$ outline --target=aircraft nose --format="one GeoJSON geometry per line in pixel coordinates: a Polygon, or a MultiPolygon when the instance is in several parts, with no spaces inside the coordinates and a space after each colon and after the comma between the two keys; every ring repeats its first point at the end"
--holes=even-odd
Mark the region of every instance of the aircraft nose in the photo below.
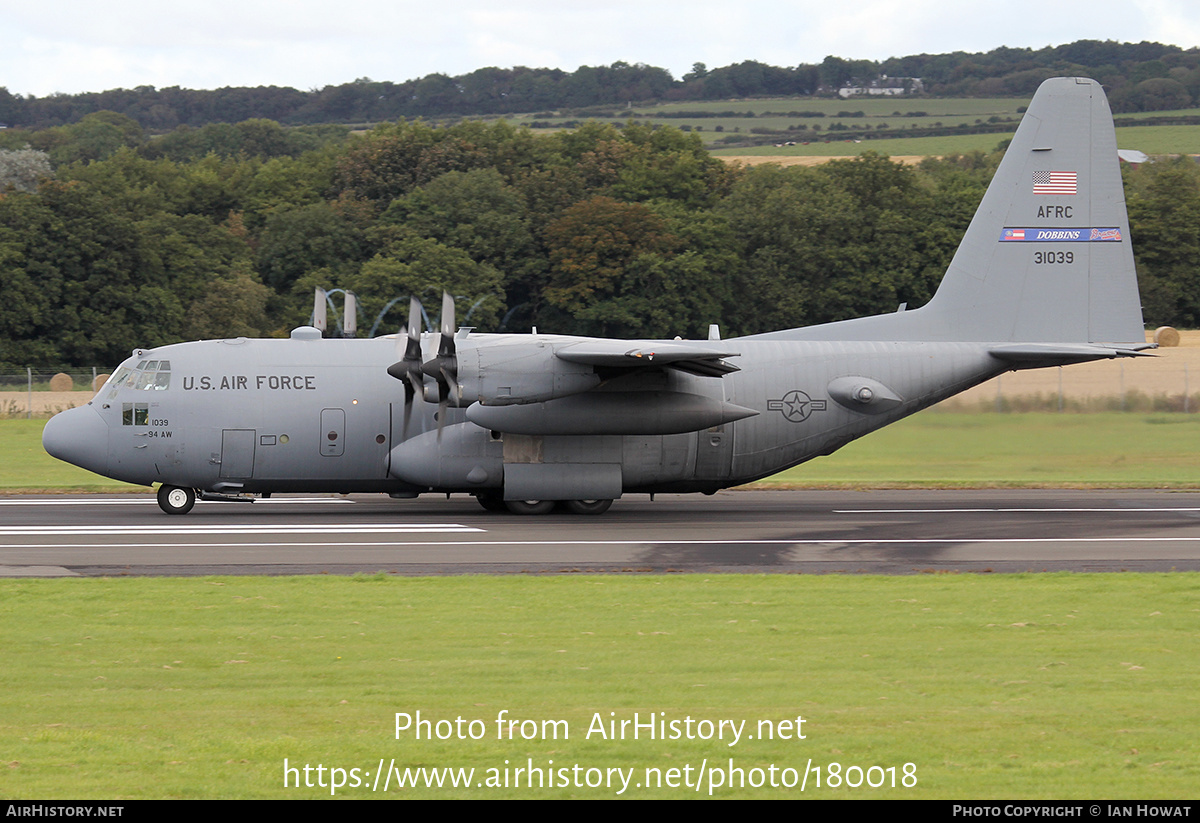
{"type": "Polygon", "coordinates": [[[96,473],[105,475],[108,468],[108,425],[90,405],[67,410],[57,414],[48,421],[43,431],[43,447],[51,456],[96,473]]]}

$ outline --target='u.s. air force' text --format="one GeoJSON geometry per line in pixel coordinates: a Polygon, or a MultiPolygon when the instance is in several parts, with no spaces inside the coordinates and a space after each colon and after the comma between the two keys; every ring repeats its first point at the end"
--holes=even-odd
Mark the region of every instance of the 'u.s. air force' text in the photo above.
{"type": "Polygon", "coordinates": [[[183,387],[185,391],[202,390],[233,391],[254,389],[278,391],[315,390],[315,375],[229,375],[215,376],[204,375],[200,376],[183,376],[183,387]]]}

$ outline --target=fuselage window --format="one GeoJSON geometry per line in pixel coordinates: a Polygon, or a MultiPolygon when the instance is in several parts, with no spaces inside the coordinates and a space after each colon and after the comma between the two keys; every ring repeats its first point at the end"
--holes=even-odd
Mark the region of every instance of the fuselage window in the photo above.
{"type": "Polygon", "coordinates": [[[149,404],[145,403],[122,403],[122,426],[147,426],[149,421],[149,404]]]}

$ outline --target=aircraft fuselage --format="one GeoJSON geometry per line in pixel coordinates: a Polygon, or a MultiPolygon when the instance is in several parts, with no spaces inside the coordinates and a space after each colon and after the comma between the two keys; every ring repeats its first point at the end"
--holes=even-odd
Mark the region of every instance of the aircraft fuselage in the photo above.
{"type": "MultiPolygon", "coordinates": [[[[556,492],[566,478],[598,472],[598,485],[561,493],[618,496],[623,492],[708,491],[752,481],[812,458],[1006,370],[984,344],[728,340],[741,370],[721,377],[697,376],[666,368],[619,374],[577,398],[568,418],[598,433],[538,434],[537,428],[555,432],[554,417],[535,412],[564,405],[571,397],[526,405],[519,412],[534,414],[533,431],[518,433],[481,427],[467,420],[468,408],[449,406],[439,433],[437,404],[417,399],[406,421],[402,386],[385,372],[395,357],[394,337],[369,340],[308,339],[200,341],[140,351],[128,360],[88,406],[56,416],[47,427],[46,444],[51,453],[118,480],[147,485],[158,483],[218,493],[322,492],[381,492],[405,495],[431,491],[505,495],[505,478],[550,472],[556,492]],[[711,408],[732,404],[754,413],[744,418],[686,431],[698,418],[677,410],[676,397],[706,398],[711,408]],[[638,411],[619,419],[605,413],[605,399],[638,411]],[[603,411],[588,421],[589,404],[603,411]]],[[[460,337],[460,356],[497,338],[491,334],[460,337]]],[[[519,337],[552,347],[580,339],[541,335],[519,337]]]]}

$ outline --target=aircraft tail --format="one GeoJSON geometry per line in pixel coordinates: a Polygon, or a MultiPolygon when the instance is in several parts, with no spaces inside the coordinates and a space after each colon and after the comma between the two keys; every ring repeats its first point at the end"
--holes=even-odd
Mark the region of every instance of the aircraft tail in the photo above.
{"type": "Polygon", "coordinates": [[[1112,116],[1101,84],[1087,78],[1052,78],[1040,85],[932,301],[920,309],[759,336],[797,339],[962,341],[1141,345],[1145,338],[1112,116]]]}

